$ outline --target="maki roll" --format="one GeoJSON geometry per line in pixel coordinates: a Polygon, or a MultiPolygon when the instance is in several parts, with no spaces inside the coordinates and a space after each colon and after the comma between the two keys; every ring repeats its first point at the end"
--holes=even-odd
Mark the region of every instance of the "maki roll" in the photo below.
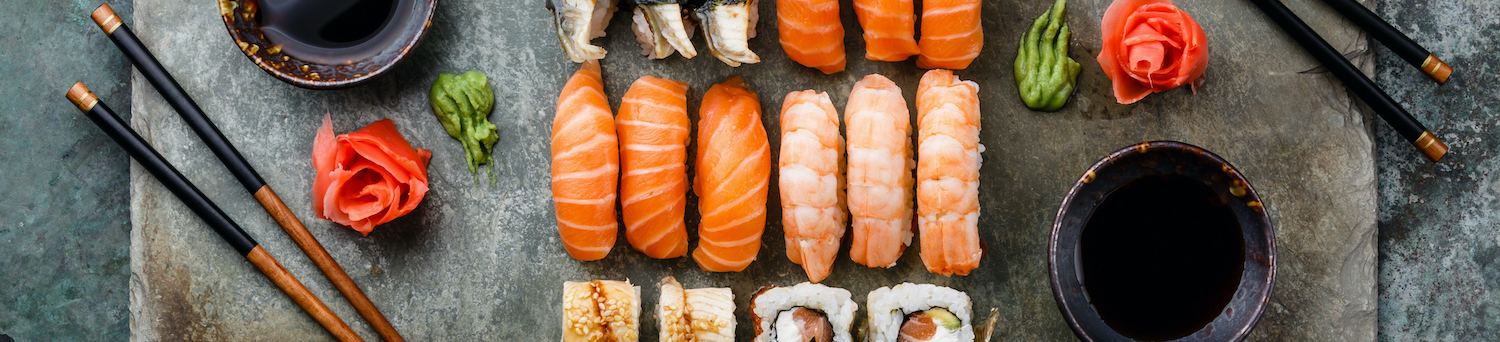
{"type": "Polygon", "coordinates": [[[733,294],[730,288],[713,288],[685,289],[673,277],[668,276],[658,284],[661,296],[656,313],[659,326],[659,341],[664,342],[729,342],[734,341],[735,326],[733,294]]]}
{"type": "Polygon", "coordinates": [[[564,313],[562,341],[566,342],[581,341],[609,341],[618,342],[638,340],[638,321],[640,309],[640,287],[631,285],[628,281],[594,280],[587,282],[564,282],[563,305],[564,313]]]}
{"type": "Polygon", "coordinates": [[[853,342],[850,332],[857,306],[851,299],[851,295],[847,290],[806,282],[790,287],[764,287],[753,296],[751,305],[752,317],[757,334],[755,342],[781,342],[785,341],[806,342],[812,341],[823,342],[853,342]]]}
{"type": "MultiPolygon", "coordinates": [[[[893,287],[882,287],[869,293],[867,304],[867,322],[870,342],[946,341],[963,342],[975,341],[975,329],[972,325],[972,311],[969,295],[955,289],[927,284],[904,283],[893,287]]],[[[985,326],[983,335],[987,338],[989,327],[985,326]]],[[[992,326],[994,320],[990,319],[987,325],[992,326]]]]}

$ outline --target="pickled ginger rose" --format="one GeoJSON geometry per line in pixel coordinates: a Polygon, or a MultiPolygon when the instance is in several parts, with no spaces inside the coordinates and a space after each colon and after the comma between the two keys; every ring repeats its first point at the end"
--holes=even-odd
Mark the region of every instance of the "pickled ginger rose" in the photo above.
{"type": "Polygon", "coordinates": [[[374,226],[391,221],[412,211],[420,202],[428,190],[426,169],[431,155],[429,150],[413,148],[400,134],[390,119],[380,120],[352,133],[334,136],[330,118],[326,115],[323,124],[316,135],[312,157],[316,174],[312,191],[312,206],[316,217],[345,225],[368,236],[374,226]]]}
{"type": "Polygon", "coordinates": [[[1187,14],[1167,0],[1115,0],[1108,8],[1101,22],[1103,46],[1097,60],[1113,84],[1113,93],[1120,104],[1135,103],[1151,93],[1164,91],[1186,84],[1193,84],[1194,92],[1208,62],[1207,42],[1202,28],[1187,14]]]}

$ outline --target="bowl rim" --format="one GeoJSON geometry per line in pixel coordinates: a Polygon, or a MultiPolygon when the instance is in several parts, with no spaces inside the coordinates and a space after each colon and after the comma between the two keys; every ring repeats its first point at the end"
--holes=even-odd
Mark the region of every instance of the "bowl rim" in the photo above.
{"type": "Polygon", "coordinates": [[[218,0],[217,5],[220,16],[232,40],[243,54],[263,71],[284,82],[302,88],[320,90],[344,89],[360,85],[386,73],[408,57],[412,49],[418,46],[430,29],[439,0],[417,0],[412,9],[415,16],[413,22],[420,20],[421,26],[412,31],[413,24],[403,28],[402,36],[373,56],[343,64],[326,64],[307,61],[288,55],[280,53],[278,47],[270,47],[269,41],[255,27],[256,39],[248,40],[235,28],[236,22],[242,20],[254,20],[244,18],[240,10],[247,2],[253,8],[258,8],[260,0],[218,0]],[[282,70],[270,63],[285,63],[291,64],[294,60],[305,72],[310,65],[322,68],[336,68],[382,57],[390,52],[395,52],[393,57],[369,71],[349,78],[337,79],[309,79],[282,70]],[[390,49],[398,46],[400,50],[394,51],[390,49]]]}
{"type": "Polygon", "coordinates": [[[1246,238],[1246,267],[1241,276],[1241,281],[1232,299],[1214,320],[1197,331],[1173,341],[1240,341],[1257,325],[1274,291],[1276,272],[1275,228],[1268,208],[1243,174],[1222,158],[1200,147],[1176,141],[1152,141],[1130,145],[1112,153],[1090,166],[1068,192],[1061,203],[1053,223],[1048,243],[1049,280],[1059,310],[1077,337],[1084,341],[1107,340],[1133,340],[1109,329],[1087,301],[1086,293],[1078,279],[1076,261],[1068,261],[1061,258],[1076,258],[1077,239],[1070,241],[1071,246],[1059,246],[1062,235],[1066,233],[1075,238],[1080,236],[1087,219],[1109,193],[1141,176],[1155,174],[1178,174],[1201,180],[1203,175],[1187,175],[1178,168],[1174,169],[1175,173],[1147,171],[1129,179],[1121,180],[1097,199],[1084,199],[1095,202],[1092,207],[1078,208],[1078,212],[1069,211],[1076,205],[1082,205],[1078,200],[1079,193],[1112,167],[1150,154],[1177,153],[1197,156],[1200,166],[1216,166],[1228,187],[1209,186],[1217,193],[1226,194],[1237,217],[1241,219],[1242,233],[1246,238]],[[1231,330],[1215,329],[1215,323],[1243,322],[1231,330]],[[1244,209],[1255,212],[1248,216],[1251,226],[1246,228],[1244,209]],[[1225,318],[1236,311],[1240,313],[1240,319],[1225,318]],[[1263,272],[1264,276],[1252,277],[1252,271],[1263,272]],[[1252,242],[1259,246],[1261,250],[1252,250],[1252,242]],[[1254,293],[1245,294],[1248,285],[1254,293]],[[1063,253],[1060,248],[1073,251],[1063,253]],[[1249,241],[1254,236],[1260,241],[1249,241]],[[1070,275],[1072,281],[1064,283],[1070,275]],[[1242,189],[1231,189],[1243,185],[1242,189]],[[1253,230],[1260,230],[1258,236],[1253,230]]]}

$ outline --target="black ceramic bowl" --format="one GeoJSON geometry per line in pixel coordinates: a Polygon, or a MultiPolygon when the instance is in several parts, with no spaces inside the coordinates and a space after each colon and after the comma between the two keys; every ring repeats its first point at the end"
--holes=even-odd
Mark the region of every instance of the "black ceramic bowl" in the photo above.
{"type": "Polygon", "coordinates": [[[243,53],[260,68],[280,80],[299,87],[311,89],[339,89],[351,87],[364,83],[388,71],[407,56],[414,47],[418,45],[430,27],[439,0],[425,0],[403,1],[392,9],[388,20],[380,29],[382,33],[388,30],[390,34],[381,36],[379,40],[368,40],[349,48],[367,51],[357,58],[338,60],[320,60],[300,59],[284,52],[281,47],[267,39],[267,33],[262,31],[262,21],[266,18],[259,18],[262,0],[219,0],[218,5],[221,16],[231,37],[243,53]]]}
{"type": "Polygon", "coordinates": [[[1175,341],[1241,341],[1255,325],[1267,305],[1275,281],[1276,261],[1274,230],[1266,209],[1253,187],[1235,168],[1219,157],[1198,147],[1178,142],[1158,141],[1137,144],[1115,152],[1092,165],[1071,189],[1061,204],[1052,228],[1048,252],[1052,290],[1061,312],[1077,336],[1084,341],[1132,341],[1105,323],[1085,290],[1080,261],[1080,243],[1084,230],[1095,212],[1111,193],[1138,179],[1148,176],[1181,176],[1207,185],[1228,207],[1239,224],[1243,242],[1244,264],[1238,287],[1226,306],[1206,325],[1175,341]]]}

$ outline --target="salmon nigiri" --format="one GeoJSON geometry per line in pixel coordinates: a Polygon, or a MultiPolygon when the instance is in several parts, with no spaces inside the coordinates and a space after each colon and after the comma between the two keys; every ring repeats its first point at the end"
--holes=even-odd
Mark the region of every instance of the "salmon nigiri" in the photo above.
{"type": "Polygon", "coordinates": [[[859,22],[864,31],[863,35],[866,42],[866,58],[871,60],[886,61],[902,61],[921,52],[915,39],[915,16],[913,0],[854,0],[853,5],[859,22]]]}
{"type": "Polygon", "coordinates": [[[642,75],[625,93],[615,122],[619,133],[621,172],[620,196],[627,239],[632,247],[651,257],[663,259],[684,256],[689,248],[684,221],[687,185],[686,172],[686,149],[690,136],[690,124],[686,107],[687,83],[642,75]]]}
{"type": "Polygon", "coordinates": [[[699,243],[692,256],[703,270],[718,272],[737,272],[743,270],[756,258],[765,224],[770,165],[769,144],[762,124],[758,97],[739,76],[732,76],[708,90],[702,101],[698,129],[694,190],[698,197],[701,220],[698,233],[699,243]]]}
{"type": "Polygon", "coordinates": [[[839,130],[839,116],[827,94],[807,90],[788,94],[783,103],[780,118],[782,132],[779,163],[779,182],[787,256],[794,262],[803,266],[811,282],[817,283],[828,276],[845,232],[847,215],[844,199],[842,163],[844,142],[839,130]]]}
{"type": "Polygon", "coordinates": [[[852,222],[853,235],[850,256],[853,261],[869,267],[893,267],[906,247],[911,245],[913,208],[912,203],[913,170],[912,150],[910,144],[910,113],[898,86],[888,79],[878,74],[871,74],[855,84],[846,104],[845,115],[848,142],[847,199],[852,222]]]}
{"type": "Polygon", "coordinates": [[[983,35],[981,21],[981,0],[924,0],[919,48],[922,52],[916,63],[919,68],[965,69],[980,53],[983,43],[983,35]]]}
{"type": "Polygon", "coordinates": [[[846,61],[843,41],[844,31],[840,21],[838,0],[777,0],[777,14],[780,43],[789,58],[803,65],[817,69],[827,75],[845,70],[846,61]]]}
{"type": "Polygon", "coordinates": [[[585,261],[603,259],[615,243],[618,227],[615,217],[616,184],[619,171],[619,155],[613,118],[605,98],[599,64],[596,60],[587,60],[565,85],[560,95],[551,135],[551,185],[559,230],[564,247],[573,258],[585,261]]]}
{"type": "Polygon", "coordinates": [[[974,82],[959,80],[951,71],[938,69],[927,72],[920,81],[916,99],[918,111],[917,218],[920,235],[922,260],[929,271],[947,276],[954,274],[965,275],[978,266],[981,255],[977,226],[979,213],[978,194],[978,176],[984,147],[979,143],[980,113],[977,91],[978,86],[974,82]]]}

